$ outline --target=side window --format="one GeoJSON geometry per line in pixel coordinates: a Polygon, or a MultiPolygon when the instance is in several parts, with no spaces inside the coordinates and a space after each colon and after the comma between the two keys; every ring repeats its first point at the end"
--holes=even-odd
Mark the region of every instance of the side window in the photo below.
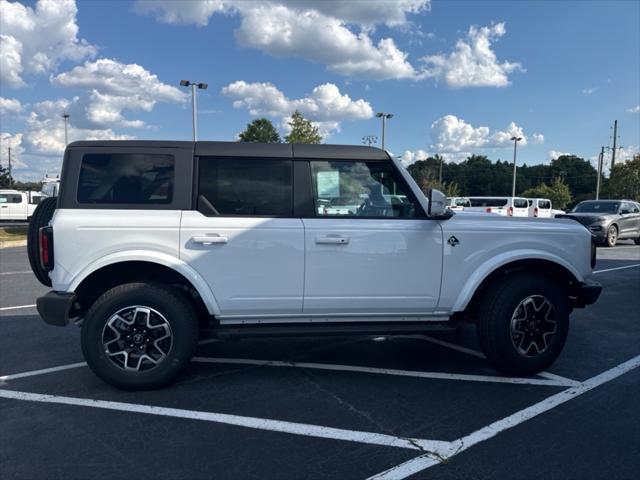
{"type": "Polygon", "coordinates": [[[637,203],[633,205],[633,213],[640,213],[640,204],[637,204],[637,203]]]}
{"type": "Polygon", "coordinates": [[[513,201],[513,206],[516,208],[528,208],[529,204],[527,200],[526,199],[518,198],[514,198],[513,201]]]}
{"type": "Polygon", "coordinates": [[[540,200],[538,204],[539,208],[542,209],[550,209],[551,207],[551,202],[548,200],[540,200]]]}
{"type": "Polygon", "coordinates": [[[293,195],[292,160],[280,159],[260,159],[238,157],[234,158],[200,157],[199,162],[198,195],[198,210],[206,215],[291,217],[293,213],[293,195]]]}
{"type": "Polygon", "coordinates": [[[390,163],[384,162],[349,161],[310,161],[316,214],[320,216],[347,216],[371,218],[386,217],[411,218],[421,216],[421,210],[415,203],[405,183],[400,181],[399,176],[390,163]]]}
{"type": "Polygon", "coordinates": [[[4,204],[8,203],[8,196],[4,194],[1,194],[0,197],[0,203],[4,204]]]}
{"type": "Polygon", "coordinates": [[[173,197],[174,179],[174,159],[173,155],[157,154],[88,154],[83,157],[80,171],[77,198],[78,203],[105,204],[122,204],[139,205],[150,204],[166,204],[171,203],[173,197]]]}

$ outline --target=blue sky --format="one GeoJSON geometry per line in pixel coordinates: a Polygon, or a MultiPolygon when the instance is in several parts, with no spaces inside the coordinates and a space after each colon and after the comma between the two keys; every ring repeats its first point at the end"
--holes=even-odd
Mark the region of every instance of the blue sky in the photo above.
{"type": "Polygon", "coordinates": [[[1,159],[6,166],[6,148],[12,145],[17,178],[36,178],[58,169],[64,144],[61,112],[71,113],[71,140],[98,138],[189,139],[192,131],[187,90],[178,88],[180,78],[208,82],[209,89],[199,94],[199,137],[203,140],[233,140],[252,118],[268,116],[285,135],[287,118],[295,107],[317,123],[329,143],[359,144],[363,135],[380,134],[380,121],[373,115],[378,111],[395,113],[388,125],[386,148],[409,163],[428,154],[441,153],[450,161],[459,161],[472,153],[488,155],[492,160],[512,158],[512,134],[522,135],[527,139],[519,150],[518,162],[541,163],[562,152],[593,158],[602,146],[610,144],[611,124],[618,119],[622,157],[638,151],[640,135],[640,1],[494,1],[379,0],[340,2],[316,0],[268,1],[213,0],[209,2],[160,0],[118,1],[49,0],[14,2],[0,1],[2,48],[0,68],[1,159]]]}

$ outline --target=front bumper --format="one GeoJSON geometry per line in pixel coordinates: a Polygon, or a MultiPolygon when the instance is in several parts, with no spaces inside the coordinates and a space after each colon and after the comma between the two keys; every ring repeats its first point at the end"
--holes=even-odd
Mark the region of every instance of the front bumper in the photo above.
{"type": "Polygon", "coordinates": [[[44,321],[48,324],[56,326],[65,326],[69,323],[76,298],[74,293],[50,291],[44,296],[37,298],[36,303],[38,312],[44,321]]]}
{"type": "Polygon", "coordinates": [[[602,289],[602,285],[594,281],[588,280],[577,285],[570,295],[573,307],[580,308],[595,303],[601,294],[602,289]]]}

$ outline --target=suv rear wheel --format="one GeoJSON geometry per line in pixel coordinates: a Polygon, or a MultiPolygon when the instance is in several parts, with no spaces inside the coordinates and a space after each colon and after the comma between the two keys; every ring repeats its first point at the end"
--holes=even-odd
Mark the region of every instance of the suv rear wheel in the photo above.
{"type": "Polygon", "coordinates": [[[157,388],[172,382],[188,365],[195,351],[198,335],[197,319],[193,306],[181,292],[161,284],[129,283],[114,287],[99,297],[86,314],[82,327],[82,349],[89,367],[103,380],[119,388],[132,390],[157,388]]]}
{"type": "Polygon", "coordinates": [[[524,375],[536,373],[543,370],[553,363],[559,355],[566,341],[569,325],[569,309],[562,289],[547,278],[533,274],[512,274],[492,286],[485,295],[478,311],[478,334],[481,345],[488,359],[497,369],[511,374],[524,375]]]}

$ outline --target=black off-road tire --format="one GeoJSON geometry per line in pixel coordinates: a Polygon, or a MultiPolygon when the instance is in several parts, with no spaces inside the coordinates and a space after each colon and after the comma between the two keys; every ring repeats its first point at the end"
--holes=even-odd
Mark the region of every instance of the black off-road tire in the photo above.
{"type": "Polygon", "coordinates": [[[490,363],[498,370],[509,374],[522,375],[531,375],[546,369],[557,359],[565,344],[569,328],[569,308],[566,296],[561,287],[546,277],[535,274],[517,273],[505,277],[490,287],[485,293],[479,306],[477,330],[481,346],[490,363]],[[553,307],[553,317],[556,322],[555,332],[549,340],[547,349],[534,356],[526,356],[519,352],[512,339],[511,323],[515,312],[521,302],[531,296],[544,296],[553,307]]]}
{"type": "Polygon", "coordinates": [[[182,292],[163,284],[153,283],[127,283],[112,288],[99,297],[87,312],[82,325],[81,344],[85,359],[93,372],[104,381],[121,389],[130,390],[146,390],[158,388],[171,383],[184,372],[194,355],[198,339],[198,327],[197,316],[192,304],[182,292]],[[150,370],[142,371],[128,371],[115,363],[107,353],[103,340],[105,326],[114,313],[131,306],[139,306],[152,308],[163,315],[169,325],[172,336],[171,347],[165,358],[150,370]]]}
{"type": "Polygon", "coordinates": [[[42,200],[36,208],[29,222],[27,237],[27,247],[29,263],[34,274],[39,281],[44,285],[50,287],[52,283],[48,273],[44,270],[40,264],[39,233],[40,228],[48,225],[51,220],[57,205],[57,197],[49,197],[42,200]]]}

